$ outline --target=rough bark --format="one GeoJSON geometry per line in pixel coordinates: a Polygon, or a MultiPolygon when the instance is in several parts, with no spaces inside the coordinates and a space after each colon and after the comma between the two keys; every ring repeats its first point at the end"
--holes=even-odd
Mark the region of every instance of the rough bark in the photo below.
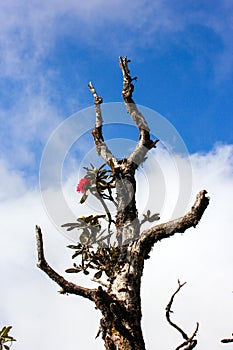
{"type": "Polygon", "coordinates": [[[169,237],[178,232],[183,232],[192,226],[195,227],[200,220],[205,209],[208,205],[209,201],[206,195],[206,191],[201,191],[189,213],[180,219],[156,226],[143,232],[142,236],[127,246],[121,246],[121,258],[116,267],[117,274],[110,280],[108,289],[99,288],[95,289],[84,288],[66,280],[50,267],[44,256],[42,236],[41,229],[36,226],[38,257],[38,267],[43,271],[63,289],[59,292],[80,295],[93,301],[98,309],[102,312],[102,318],[100,327],[106,350],[120,349],[123,350],[141,350],[145,349],[145,345],[141,328],[141,307],[140,290],[142,273],[146,256],[156,241],[169,237]]]}
{"type": "Polygon", "coordinates": [[[117,160],[105,144],[102,129],[103,120],[100,105],[104,100],[98,95],[91,81],[88,86],[94,98],[94,101],[96,113],[96,120],[95,127],[92,132],[96,146],[97,152],[108,164],[111,167],[115,177],[117,198],[117,211],[116,220],[117,238],[119,245],[125,245],[139,237],[140,225],[139,223],[135,197],[136,191],[135,171],[144,160],[147,153],[151,148],[155,147],[158,140],[152,141],[150,138],[150,130],[144,117],[139,111],[132,97],[134,88],[132,81],[136,79],[131,77],[128,66],[129,60],[125,57],[120,57],[120,65],[123,75],[123,81],[122,96],[129,114],[139,130],[139,140],[137,145],[131,155],[121,160],[117,160]]]}
{"type": "Polygon", "coordinates": [[[111,168],[115,178],[117,199],[117,213],[115,223],[119,248],[119,258],[114,270],[114,274],[109,279],[108,288],[103,285],[95,289],[90,289],[79,286],[66,280],[50,267],[44,256],[42,235],[40,227],[36,227],[38,256],[38,267],[43,271],[62,288],[61,293],[71,293],[90,299],[102,313],[100,329],[106,350],[145,350],[145,345],[141,328],[141,302],[140,293],[141,281],[144,265],[144,261],[148,256],[154,244],[162,239],[170,237],[178,232],[184,232],[191,227],[196,227],[209,203],[205,189],[199,193],[193,206],[189,212],[179,219],[155,226],[140,233],[140,225],[137,212],[135,196],[136,190],[135,172],[139,165],[143,162],[148,151],[156,145],[156,141],[150,140],[150,130],[144,117],[138,110],[133,100],[132,95],[134,89],[132,81],[136,79],[131,77],[128,65],[129,59],[120,57],[120,65],[123,75],[123,84],[122,95],[127,109],[139,130],[139,141],[133,152],[126,159],[118,160],[107,147],[102,132],[103,121],[100,106],[103,100],[97,93],[92,83],[89,83],[89,88],[94,98],[96,117],[95,127],[92,132],[97,152],[111,168]]]}

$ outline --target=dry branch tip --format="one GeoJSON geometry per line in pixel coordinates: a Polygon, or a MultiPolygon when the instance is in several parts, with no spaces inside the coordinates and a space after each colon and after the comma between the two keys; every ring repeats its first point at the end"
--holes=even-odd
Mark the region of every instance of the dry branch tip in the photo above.
{"type": "Polygon", "coordinates": [[[179,332],[182,336],[185,341],[176,348],[175,350],[179,350],[185,346],[187,345],[187,347],[183,350],[190,350],[194,348],[197,344],[197,340],[195,339],[194,341],[194,338],[198,332],[199,324],[197,321],[196,326],[196,327],[191,337],[187,337],[189,336],[177,325],[170,319],[170,313],[174,313],[171,311],[171,307],[173,303],[175,295],[177,294],[186,283],[187,282],[181,283],[178,279],[178,287],[171,297],[171,298],[167,306],[166,307],[166,318],[169,324],[179,332]]]}

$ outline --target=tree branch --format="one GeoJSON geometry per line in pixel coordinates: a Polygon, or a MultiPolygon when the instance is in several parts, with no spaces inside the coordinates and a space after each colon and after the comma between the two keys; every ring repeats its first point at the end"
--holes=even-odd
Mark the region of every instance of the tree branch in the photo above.
{"type": "Polygon", "coordinates": [[[122,96],[124,100],[127,109],[132,119],[135,123],[139,130],[140,134],[139,141],[136,147],[130,156],[127,158],[130,163],[134,163],[138,166],[145,160],[145,156],[148,151],[152,148],[156,146],[156,143],[160,140],[152,141],[150,138],[150,130],[146,121],[143,115],[139,111],[132,97],[134,89],[134,84],[133,86],[132,81],[137,79],[136,77],[132,78],[130,74],[130,71],[128,67],[129,60],[125,57],[120,57],[120,65],[123,75],[123,81],[122,96]]]}
{"type": "MultiPolygon", "coordinates": [[[[233,342],[233,338],[224,338],[226,339],[222,339],[221,342],[224,343],[229,343],[233,342]]],[[[233,337],[233,332],[232,335],[233,337]]]]}
{"type": "Polygon", "coordinates": [[[194,348],[197,344],[197,340],[193,340],[196,335],[199,327],[199,323],[197,322],[195,330],[190,338],[179,326],[177,326],[170,318],[170,313],[172,313],[171,309],[174,299],[175,296],[186,283],[181,284],[179,280],[178,281],[178,287],[177,289],[172,296],[166,308],[166,318],[169,324],[173,327],[178,330],[178,331],[182,336],[185,340],[185,341],[176,348],[176,350],[180,350],[182,348],[187,345],[187,347],[183,350],[190,350],[194,348]]]}
{"type": "Polygon", "coordinates": [[[60,292],[62,294],[66,294],[66,293],[79,295],[85,298],[87,298],[93,301],[96,291],[97,290],[93,289],[85,288],[68,281],[61,276],[54,270],[53,270],[47,262],[44,255],[43,243],[43,239],[41,229],[39,226],[36,226],[37,252],[38,250],[38,261],[37,266],[43,271],[54,281],[62,288],[60,292]]]}
{"type": "Polygon", "coordinates": [[[102,132],[102,128],[103,120],[100,106],[103,101],[102,97],[99,96],[96,91],[91,81],[88,85],[89,89],[94,97],[94,101],[96,113],[96,118],[95,127],[92,131],[92,133],[96,147],[97,152],[99,156],[101,156],[108,165],[113,169],[113,167],[118,165],[118,161],[117,160],[108,148],[104,140],[104,138],[102,132]]]}
{"type": "Polygon", "coordinates": [[[181,233],[185,232],[188,228],[192,227],[196,227],[209,203],[209,197],[206,197],[207,191],[203,190],[197,194],[195,202],[191,209],[187,214],[180,218],[175,220],[170,221],[166,223],[155,226],[142,232],[142,233],[137,243],[139,245],[140,255],[147,256],[155,243],[165,238],[171,237],[176,233],[181,233]]]}

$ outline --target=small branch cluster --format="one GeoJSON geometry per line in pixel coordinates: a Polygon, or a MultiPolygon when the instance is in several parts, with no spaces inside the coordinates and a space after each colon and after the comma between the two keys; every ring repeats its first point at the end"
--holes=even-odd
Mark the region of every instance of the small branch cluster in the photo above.
{"type": "Polygon", "coordinates": [[[175,350],[179,350],[183,348],[185,348],[182,350],[190,350],[194,348],[197,344],[197,340],[195,339],[194,339],[198,331],[199,325],[199,324],[197,321],[196,327],[193,333],[190,338],[178,325],[176,325],[172,320],[171,322],[170,314],[172,313],[171,309],[174,299],[175,296],[186,283],[181,284],[179,280],[178,281],[178,287],[177,289],[172,296],[166,308],[166,318],[169,324],[177,330],[182,336],[185,341],[176,348],[175,350]]]}
{"type": "Polygon", "coordinates": [[[156,214],[151,215],[151,211],[149,210],[147,210],[146,214],[143,214],[143,218],[140,223],[140,225],[142,225],[146,222],[152,223],[152,222],[160,220],[160,216],[159,213],[154,213],[156,214]]]}
{"type": "Polygon", "coordinates": [[[80,201],[81,204],[85,202],[90,193],[99,200],[106,214],[107,215],[97,215],[83,216],[77,219],[77,222],[68,223],[61,225],[69,231],[75,229],[82,230],[80,237],[80,243],[88,245],[91,244],[98,244],[102,247],[110,246],[110,239],[113,233],[111,229],[111,224],[115,222],[107,205],[106,200],[112,202],[115,206],[117,205],[113,197],[112,191],[115,187],[115,181],[114,176],[111,170],[105,169],[106,163],[99,168],[95,168],[91,163],[91,168],[85,167],[86,173],[85,177],[81,179],[77,187],[77,192],[84,193],[80,201]],[[105,219],[108,223],[108,228],[106,234],[106,229],[102,229],[102,225],[100,219],[105,219]]]}
{"type": "Polygon", "coordinates": [[[78,265],[74,262],[73,267],[66,270],[67,273],[77,273],[83,271],[84,274],[87,275],[90,273],[90,269],[97,270],[94,276],[94,280],[99,280],[104,272],[109,279],[113,278],[117,272],[116,267],[119,256],[119,248],[114,246],[106,247],[103,250],[100,246],[96,249],[92,249],[94,248],[90,245],[84,245],[80,243],[77,245],[69,245],[68,248],[76,250],[72,257],[73,259],[77,257],[81,257],[81,263],[78,265]]]}
{"type": "Polygon", "coordinates": [[[106,236],[104,235],[105,231],[106,230],[101,230],[101,226],[100,219],[105,218],[107,217],[104,215],[91,215],[89,216],[83,216],[79,218],[78,218],[76,222],[67,223],[60,226],[66,228],[68,232],[69,231],[76,229],[81,230],[82,232],[79,237],[81,245],[90,245],[96,243],[100,244],[101,246],[101,242],[105,240],[106,236]]]}

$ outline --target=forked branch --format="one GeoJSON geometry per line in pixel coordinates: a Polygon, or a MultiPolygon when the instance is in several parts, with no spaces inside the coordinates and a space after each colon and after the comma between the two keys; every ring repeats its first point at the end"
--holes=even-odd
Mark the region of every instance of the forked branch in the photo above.
{"type": "Polygon", "coordinates": [[[197,344],[197,340],[193,338],[196,336],[199,326],[198,322],[197,322],[195,330],[190,338],[178,325],[177,325],[172,321],[171,320],[170,315],[172,312],[171,307],[173,303],[174,299],[175,296],[186,283],[181,284],[179,280],[178,281],[178,287],[177,289],[172,296],[166,308],[166,318],[169,324],[177,330],[182,336],[185,341],[176,348],[175,350],[179,350],[182,348],[184,348],[184,350],[190,350],[194,348],[197,344]]]}
{"type": "Polygon", "coordinates": [[[47,262],[44,255],[43,243],[43,239],[41,229],[39,226],[36,226],[37,252],[38,250],[38,261],[37,266],[43,271],[54,281],[62,288],[60,292],[62,294],[75,294],[91,300],[94,300],[94,298],[96,291],[95,289],[91,289],[82,287],[66,280],[53,269],[50,266],[47,262]]]}

